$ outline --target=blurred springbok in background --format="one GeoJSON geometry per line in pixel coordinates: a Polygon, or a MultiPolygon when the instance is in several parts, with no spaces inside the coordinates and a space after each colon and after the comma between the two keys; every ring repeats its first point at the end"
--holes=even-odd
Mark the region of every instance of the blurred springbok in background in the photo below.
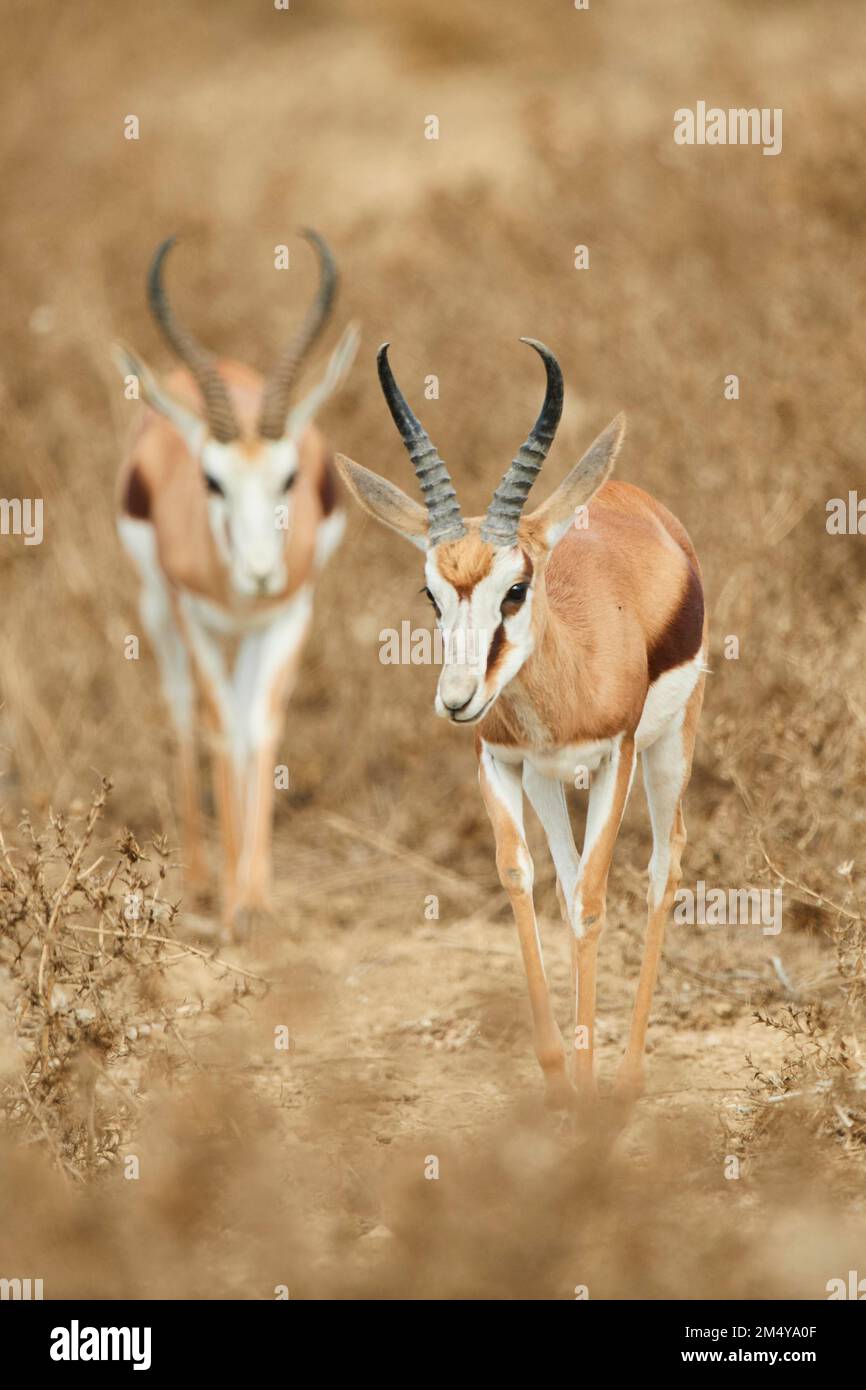
{"type": "Polygon", "coordinates": [[[118,530],[141,579],[140,616],[156,653],[164,692],[178,737],[187,884],[193,891],[204,884],[205,865],[201,838],[196,746],[196,693],[212,743],[215,793],[222,838],[224,918],[231,936],[244,937],[255,914],[268,908],[275,764],[285,711],[311,622],[314,579],[340,541],[346,518],[337,505],[332,456],[312,420],[316,411],[340,385],[355,355],[359,332],[350,324],[330,359],[321,381],[290,410],[290,398],[301,364],[330,316],[337,286],[337,266],[324,240],[313,231],[305,232],[321,263],[318,293],[302,324],[267,379],[233,360],[216,360],[175,317],[163,284],[163,265],[174,238],[159,246],[148,273],[148,301],[161,333],[184,365],[160,382],[132,352],[118,345],[114,355],[123,376],[137,379],[141,400],[120,473],[118,530]]]}
{"type": "Polygon", "coordinates": [[[554,438],[563,406],[563,377],[554,355],[536,340],[524,339],[541,357],[547,373],[546,395],[538,419],[497,489],[484,517],[464,520],[446,467],[395,383],[384,344],[377,360],[385,399],[419,479],[426,506],[419,505],[388,481],[338,454],[336,466],[360,505],[426,553],[426,590],[445,640],[445,661],[436,692],[435,713],[455,724],[475,724],[481,792],[495,833],[497,870],[512,906],[528,980],[536,1052],[554,1103],[571,1103],[575,1090],[592,1091],[598,941],[605,923],[607,881],[615,843],[640,752],[654,840],[649,872],[647,937],[627,1050],[618,1076],[618,1089],[631,1098],[641,1090],[646,1031],[666,920],[681,876],[680,861],[686,838],[681,802],[688,782],[704,686],[707,636],[699,564],[684,527],[661,505],[635,486],[607,481],[624,435],[624,416],[616,417],[543,504],[523,518],[524,503],[554,438]],[[570,1068],[551,1005],[533,902],[533,867],[524,832],[523,791],[542,824],[556,871],[560,908],[570,933],[575,1004],[574,1061],[570,1068]],[[576,853],[564,785],[590,786],[583,854],[576,853]]]}

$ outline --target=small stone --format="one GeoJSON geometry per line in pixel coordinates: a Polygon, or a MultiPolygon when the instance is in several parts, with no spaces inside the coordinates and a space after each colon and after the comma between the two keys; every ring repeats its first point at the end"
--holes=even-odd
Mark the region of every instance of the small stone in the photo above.
{"type": "Polygon", "coordinates": [[[361,1237],[361,1240],[368,1242],[393,1239],[393,1234],[389,1228],[383,1224],[379,1224],[368,1231],[361,1237]]]}

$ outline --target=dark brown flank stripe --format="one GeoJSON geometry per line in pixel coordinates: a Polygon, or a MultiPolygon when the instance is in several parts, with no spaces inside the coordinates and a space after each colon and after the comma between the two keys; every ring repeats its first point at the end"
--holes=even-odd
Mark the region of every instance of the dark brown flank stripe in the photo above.
{"type": "Polygon", "coordinates": [[[123,505],[127,514],[134,519],[149,520],[150,516],[150,496],[148,487],[137,467],[133,467],[128,478],[123,505]]]}
{"type": "Polygon", "coordinates": [[[696,655],[700,647],[703,635],[704,603],[700,580],[693,567],[689,564],[686,584],[679,606],[666,627],[655,641],[648,654],[648,671],[651,684],[662,674],[682,664],[696,655]]]}

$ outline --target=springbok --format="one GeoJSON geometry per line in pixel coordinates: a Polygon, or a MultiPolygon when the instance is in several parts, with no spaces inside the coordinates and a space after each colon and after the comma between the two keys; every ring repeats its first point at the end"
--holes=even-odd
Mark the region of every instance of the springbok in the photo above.
{"type": "Polygon", "coordinates": [[[607,874],[640,752],[653,835],[649,875],[647,936],[627,1048],[616,1087],[630,1097],[640,1093],[648,1017],[666,921],[681,875],[680,862],[686,836],[681,803],[688,782],[705,680],[707,637],[699,563],[685,530],[668,510],[634,485],[607,481],[624,435],[624,416],[617,416],[544,503],[523,518],[525,500],[554,439],[564,403],[562,374],[554,355],[540,342],[523,338],[540,355],[546,370],[546,397],[535,425],[502,479],[483,518],[463,519],[448,470],[393,379],[385,343],[377,357],[384,397],[422,487],[423,507],[385,479],[339,454],[335,460],[346,485],[363,508],[426,552],[426,590],[443,633],[446,655],[435,699],[435,713],[457,725],[475,724],[481,793],[494,830],[498,875],[510,899],[528,980],[536,1053],[555,1104],[574,1098],[570,1073],[578,1091],[592,1091],[597,947],[605,923],[607,874]],[[543,826],[556,872],[560,910],[570,933],[576,1013],[572,1068],[551,1008],[533,902],[533,868],[523,824],[523,790],[543,826]],[[584,847],[577,855],[564,785],[590,785],[584,847]]]}
{"type": "Polygon", "coordinates": [[[187,886],[200,889],[205,877],[199,815],[195,717],[198,692],[213,751],[215,792],[223,852],[223,906],[226,926],[235,937],[245,936],[253,916],[268,909],[275,761],[285,711],[311,621],[313,581],[341,539],[346,517],[337,506],[333,458],[311,419],[346,375],[357,348],[358,330],[350,324],[330,359],[322,380],[290,410],[290,396],[303,360],[329,318],[337,286],[336,265],[321,236],[305,231],[321,265],[318,293],[302,324],[266,380],[238,362],[214,359],[176,319],[163,286],[163,263],[175,239],[160,244],[147,276],[149,304],[162,334],[183,364],[161,383],[132,352],[118,345],[114,354],[123,377],[136,380],[145,407],[138,410],[120,474],[118,530],[141,579],[140,616],[156,653],[163,689],[178,737],[187,886]]]}

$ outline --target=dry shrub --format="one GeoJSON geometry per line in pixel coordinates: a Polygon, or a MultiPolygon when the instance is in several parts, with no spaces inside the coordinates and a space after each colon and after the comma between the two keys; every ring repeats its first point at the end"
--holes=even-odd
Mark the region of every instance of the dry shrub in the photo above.
{"type": "Polygon", "coordinates": [[[779,1071],[769,1074],[757,1068],[753,1093],[766,1101],[758,1131],[761,1139],[778,1138],[778,1106],[794,1107],[813,1144],[830,1135],[850,1154],[859,1154],[861,1161],[866,1149],[866,921],[847,911],[845,917],[838,916],[833,931],[837,972],[823,998],[800,1006],[792,1004],[775,1013],[760,1011],[755,1016],[767,1026],[780,1031],[792,1044],[779,1071]]]}
{"type": "Polygon", "coordinates": [[[163,897],[171,857],[164,841],[155,840],[146,854],[129,831],[122,834],[111,853],[94,856],[93,838],[111,788],[105,780],[78,824],[57,813],[40,832],[27,817],[21,825],[22,845],[11,848],[0,840],[0,967],[7,1020],[0,1100],[0,1118],[27,1144],[45,1144],[64,1171],[78,1177],[115,1162],[122,1142],[133,1132],[142,1089],[157,1074],[171,1075],[182,1063],[188,1051],[183,1032],[206,1011],[215,1017],[248,992],[253,976],[228,966],[200,948],[179,941],[175,933],[176,908],[163,897]],[[216,978],[232,973],[230,987],[204,998],[179,998],[166,977],[194,963],[207,967],[216,978]]]}

